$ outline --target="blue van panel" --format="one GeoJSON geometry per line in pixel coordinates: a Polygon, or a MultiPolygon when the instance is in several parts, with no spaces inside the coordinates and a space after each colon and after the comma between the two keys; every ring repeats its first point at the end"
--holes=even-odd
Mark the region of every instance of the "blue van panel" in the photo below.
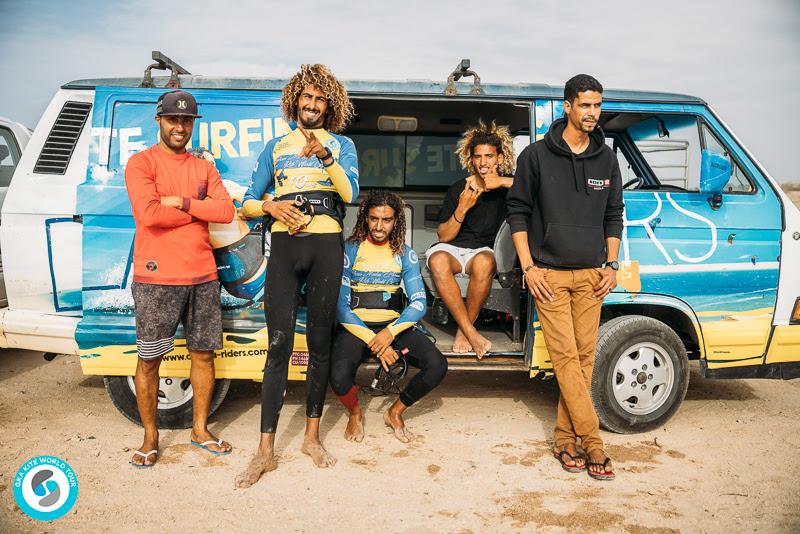
{"type": "MultiPolygon", "coordinates": [[[[603,101],[603,110],[688,115],[702,118],[728,148],[756,184],[754,193],[724,193],[722,206],[716,211],[708,202],[709,195],[698,192],[629,190],[624,192],[625,206],[625,222],[620,253],[621,270],[618,276],[619,287],[606,303],[637,302],[636,295],[641,295],[641,304],[658,295],[672,296],[690,306],[702,329],[708,367],[712,368],[751,363],[763,356],[777,297],[782,210],[766,179],[740,147],[705,106],[689,104],[603,101]],[[631,299],[620,299],[619,293],[630,293],[631,299]]],[[[555,119],[563,115],[563,101],[536,100],[534,108],[537,139],[541,138],[555,119]]]]}

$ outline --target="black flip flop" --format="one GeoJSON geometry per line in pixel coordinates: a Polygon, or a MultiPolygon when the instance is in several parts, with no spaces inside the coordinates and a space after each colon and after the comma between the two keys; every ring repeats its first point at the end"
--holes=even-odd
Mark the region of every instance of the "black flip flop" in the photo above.
{"type": "Polygon", "coordinates": [[[615,475],[613,471],[609,472],[606,471],[606,468],[611,459],[607,456],[603,463],[597,462],[587,462],[587,471],[590,477],[594,479],[599,480],[610,481],[615,479],[615,475]],[[588,466],[598,466],[603,468],[603,471],[600,473],[595,473],[588,469],[588,466]]]}
{"type": "Polygon", "coordinates": [[[560,461],[562,469],[568,472],[573,473],[578,473],[586,469],[586,466],[580,467],[576,465],[568,465],[565,461],[563,456],[566,455],[575,464],[577,459],[566,450],[561,450],[563,451],[553,453],[554,457],[560,461]]]}

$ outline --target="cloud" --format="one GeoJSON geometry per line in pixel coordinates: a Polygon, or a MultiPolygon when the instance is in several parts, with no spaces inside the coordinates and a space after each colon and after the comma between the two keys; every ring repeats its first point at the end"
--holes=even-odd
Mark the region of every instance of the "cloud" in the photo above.
{"type": "Polygon", "coordinates": [[[532,82],[559,85],[578,71],[594,74],[608,87],[691,93],[708,99],[777,176],[786,179],[800,179],[791,158],[794,133],[791,123],[774,119],[783,116],[782,105],[800,98],[800,31],[800,4],[791,0],[709,2],[690,0],[651,3],[627,0],[602,4],[586,0],[529,2],[504,0],[494,2],[413,0],[391,3],[338,2],[268,3],[261,0],[241,0],[224,7],[187,0],[108,2],[97,0],[74,4],[41,1],[4,0],[0,5],[0,71],[5,75],[0,90],[0,113],[32,126],[59,85],[69,80],[87,77],[141,76],[153,49],[161,50],[193,73],[220,76],[289,76],[301,63],[318,62],[328,63],[341,78],[444,80],[461,58],[468,57],[484,82],[532,82]]]}

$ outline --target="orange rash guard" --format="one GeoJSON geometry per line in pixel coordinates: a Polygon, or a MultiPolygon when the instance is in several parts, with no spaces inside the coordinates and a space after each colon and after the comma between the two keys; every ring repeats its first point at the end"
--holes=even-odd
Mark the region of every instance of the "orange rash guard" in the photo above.
{"type": "Polygon", "coordinates": [[[235,208],[216,168],[208,162],[187,153],[174,155],[156,145],[129,158],[125,173],[125,181],[136,227],[134,251],[134,282],[168,285],[194,285],[217,279],[217,269],[209,239],[208,222],[227,223],[233,220],[235,208]],[[160,202],[161,196],[177,196],[183,198],[182,209],[164,206],[160,202]]]}

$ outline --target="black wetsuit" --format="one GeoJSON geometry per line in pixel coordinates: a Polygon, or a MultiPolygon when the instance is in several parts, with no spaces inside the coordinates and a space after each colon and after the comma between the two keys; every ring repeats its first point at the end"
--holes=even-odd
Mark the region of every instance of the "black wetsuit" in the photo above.
{"type": "MultiPolygon", "coordinates": [[[[305,281],[307,314],[306,334],[309,356],[306,378],[307,394],[307,418],[321,418],[329,375],[331,342],[335,320],[335,310],[342,270],[343,247],[340,222],[327,215],[320,214],[311,218],[306,214],[307,227],[300,234],[290,235],[285,224],[277,220],[271,226],[271,243],[265,290],[265,311],[269,343],[267,361],[263,373],[261,433],[275,433],[287,385],[289,360],[293,349],[295,326],[301,286],[305,281]]],[[[259,157],[250,187],[245,195],[242,209],[247,217],[263,216],[262,205],[265,198],[285,198],[292,195],[322,192],[338,195],[346,202],[352,202],[358,195],[358,177],[355,147],[348,138],[317,129],[312,131],[331,152],[335,161],[325,167],[315,155],[304,159],[298,155],[306,144],[304,136],[297,130],[269,142],[259,157]]]]}

